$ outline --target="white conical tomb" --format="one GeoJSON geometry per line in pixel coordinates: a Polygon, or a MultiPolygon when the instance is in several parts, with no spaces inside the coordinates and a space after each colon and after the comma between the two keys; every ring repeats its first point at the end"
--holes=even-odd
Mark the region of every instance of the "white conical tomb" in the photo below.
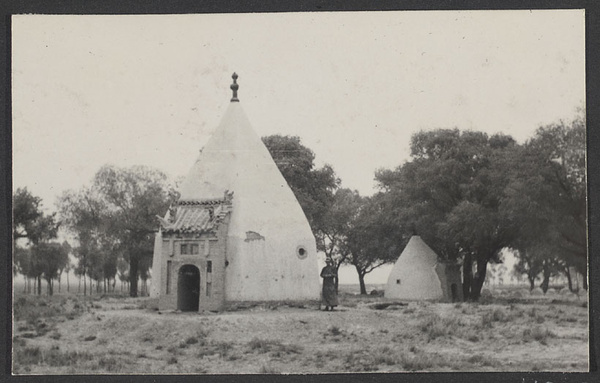
{"type": "Polygon", "coordinates": [[[227,241],[227,265],[225,273],[225,299],[229,301],[246,300],[294,300],[319,298],[319,278],[315,239],[308,222],[298,202],[260,138],[253,130],[239,102],[231,102],[228,107],[220,124],[204,147],[182,186],[180,201],[198,201],[222,198],[225,192],[233,192],[233,206],[230,219],[227,241]]]}
{"type": "Polygon", "coordinates": [[[385,291],[385,297],[390,298],[413,300],[438,299],[443,298],[443,292],[440,280],[436,271],[436,266],[438,262],[438,258],[435,252],[418,236],[412,236],[405,248],[399,257],[389,275],[385,291]]]}

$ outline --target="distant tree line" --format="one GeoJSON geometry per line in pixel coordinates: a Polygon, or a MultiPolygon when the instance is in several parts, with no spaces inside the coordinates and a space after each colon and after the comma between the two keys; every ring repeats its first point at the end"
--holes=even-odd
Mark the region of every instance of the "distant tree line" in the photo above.
{"type": "Polygon", "coordinates": [[[15,191],[13,198],[13,241],[15,245],[14,252],[13,272],[15,276],[18,272],[26,277],[25,291],[41,294],[42,288],[42,279],[46,280],[48,293],[52,294],[53,280],[60,276],[68,266],[68,255],[71,247],[66,243],[49,242],[56,237],[59,226],[55,218],[55,214],[48,215],[43,212],[41,198],[31,195],[26,188],[20,188],[15,191]],[[16,246],[18,240],[26,240],[30,246],[26,247],[16,246]]]}
{"type": "Polygon", "coordinates": [[[142,289],[146,290],[146,281],[150,276],[154,239],[157,228],[156,214],[163,214],[178,195],[166,175],[159,171],[145,167],[120,168],[112,166],[104,166],[96,174],[91,184],[77,191],[65,191],[58,200],[58,214],[44,215],[40,208],[41,199],[32,196],[26,189],[17,189],[13,197],[14,215],[15,271],[38,282],[37,293],[41,293],[40,281],[43,277],[48,283],[48,293],[52,294],[52,283],[63,271],[72,270],[83,284],[83,294],[91,293],[92,281],[96,283],[96,292],[115,291],[117,274],[122,285],[127,284],[131,296],[138,296],[138,280],[142,279],[142,289]],[[56,238],[59,225],[74,237],[77,245],[72,248],[66,242],[60,245],[51,241],[56,238]],[[26,245],[18,245],[18,238],[28,239],[26,245]],[[69,263],[69,253],[76,259],[74,266],[69,263]]]}
{"type": "MultiPolygon", "coordinates": [[[[361,294],[366,294],[365,276],[376,268],[395,261],[412,235],[418,234],[432,247],[443,261],[461,263],[465,299],[479,300],[489,264],[502,263],[502,249],[511,250],[518,258],[514,273],[527,276],[531,288],[541,279],[540,287],[546,291],[553,276],[565,275],[572,290],[572,269],[584,275],[584,286],[587,290],[587,233],[585,116],[581,113],[575,120],[540,127],[528,141],[519,145],[511,136],[455,129],[439,129],[418,132],[411,137],[411,159],[394,169],[379,169],[374,176],[378,191],[372,197],[361,196],[357,191],[341,187],[341,182],[330,165],[316,168],[314,152],[302,144],[299,137],[272,135],[262,139],[303,209],[315,236],[318,250],[332,258],[337,269],[344,264],[354,266],[358,275],[361,294]]],[[[83,281],[84,295],[88,289],[86,281],[96,281],[96,291],[114,291],[117,277],[128,286],[130,295],[137,296],[139,278],[144,291],[152,262],[154,235],[157,229],[156,215],[162,215],[178,197],[175,185],[160,171],[140,166],[129,168],[104,166],[96,174],[91,184],[76,191],[65,191],[57,201],[58,213],[47,215],[41,210],[41,199],[32,195],[25,189],[17,189],[13,197],[14,272],[23,274],[27,279],[25,290],[41,293],[41,280],[45,280],[51,295],[54,280],[60,281],[62,273],[71,271],[83,281]],[[59,226],[74,237],[76,245],[56,242],[59,226]],[[69,263],[70,255],[75,259],[75,264],[69,263]]]]}

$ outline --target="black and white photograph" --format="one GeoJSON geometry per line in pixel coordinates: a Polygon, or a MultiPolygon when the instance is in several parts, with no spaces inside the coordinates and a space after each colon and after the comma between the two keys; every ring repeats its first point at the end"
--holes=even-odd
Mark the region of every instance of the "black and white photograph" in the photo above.
{"type": "Polygon", "coordinates": [[[588,372],[590,367],[585,9],[539,9],[535,10],[471,10],[102,15],[19,14],[11,16],[12,242],[12,375],[140,375],[333,374],[439,372],[588,372]]]}

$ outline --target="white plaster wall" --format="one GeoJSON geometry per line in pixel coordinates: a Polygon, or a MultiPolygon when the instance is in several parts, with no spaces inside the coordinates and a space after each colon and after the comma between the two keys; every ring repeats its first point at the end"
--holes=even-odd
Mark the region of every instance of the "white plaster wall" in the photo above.
{"type": "Polygon", "coordinates": [[[150,290],[150,297],[154,298],[158,298],[160,294],[161,280],[161,263],[163,259],[162,242],[162,235],[160,231],[155,235],[153,258],[152,267],[151,283],[150,290]]]}
{"type": "MultiPolygon", "coordinates": [[[[316,258],[316,249],[307,245],[308,257],[302,260],[296,256],[296,247],[293,242],[283,243],[282,241],[265,239],[247,242],[240,238],[230,237],[228,244],[234,245],[235,250],[231,252],[235,255],[229,259],[229,265],[226,269],[226,300],[287,300],[318,299],[320,292],[318,269],[314,265],[316,258]]],[[[311,239],[307,238],[303,243],[307,243],[311,239]]]]}
{"type": "Polygon", "coordinates": [[[182,187],[181,200],[193,199],[222,198],[225,190],[234,191],[227,246],[226,295],[226,300],[269,300],[318,299],[320,294],[319,277],[315,240],[307,220],[299,204],[263,143],[253,130],[239,103],[230,103],[221,123],[201,152],[182,187]],[[248,230],[263,235],[264,240],[245,241],[248,230]],[[295,251],[300,244],[309,252],[305,259],[299,259],[295,251]]]}
{"type": "Polygon", "coordinates": [[[435,269],[437,262],[437,256],[429,246],[418,236],[413,236],[396,262],[388,278],[385,293],[385,297],[389,298],[413,300],[442,299],[443,293],[441,283],[435,269]],[[399,278],[401,283],[397,284],[399,278]]]}

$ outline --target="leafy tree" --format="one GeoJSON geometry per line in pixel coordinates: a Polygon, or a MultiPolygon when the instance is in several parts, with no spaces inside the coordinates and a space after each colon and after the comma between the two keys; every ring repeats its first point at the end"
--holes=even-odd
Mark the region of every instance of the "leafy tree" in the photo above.
{"type": "Polygon", "coordinates": [[[104,280],[104,292],[110,291],[114,292],[114,288],[116,283],[117,263],[119,257],[119,253],[115,252],[110,252],[106,254],[104,260],[102,273],[104,280]],[[112,282],[112,291],[111,288],[111,280],[112,282]]]}
{"type": "Polygon", "coordinates": [[[102,285],[103,291],[107,293],[107,287],[110,287],[110,281],[115,278],[117,270],[117,263],[118,259],[121,254],[121,246],[117,238],[110,236],[105,233],[101,233],[97,238],[96,246],[94,250],[94,255],[91,259],[89,270],[89,274],[96,283],[98,293],[102,285]]]}
{"type": "Polygon", "coordinates": [[[70,263],[69,254],[71,254],[73,250],[71,246],[67,241],[63,241],[62,245],[61,243],[63,249],[66,253],[66,259],[64,263],[60,263],[59,265],[57,278],[59,290],[59,294],[61,290],[61,281],[62,273],[65,272],[67,273],[67,292],[69,289],[69,285],[68,274],[70,266],[70,263]]]}
{"type": "MultiPolygon", "coordinates": [[[[513,247],[520,249],[520,257],[528,257],[531,253],[536,254],[537,264],[544,265],[542,285],[548,285],[547,278],[561,270],[568,270],[568,266],[575,266],[580,273],[586,276],[587,264],[587,249],[586,226],[587,217],[585,155],[585,123],[582,115],[570,123],[562,122],[539,128],[532,139],[525,143],[511,174],[511,181],[506,188],[501,207],[505,211],[512,216],[518,235],[513,247]]],[[[528,264],[526,259],[523,264],[528,264]]]]}
{"type": "Polygon", "coordinates": [[[525,251],[516,251],[514,252],[517,258],[517,261],[514,266],[514,273],[517,275],[526,275],[528,281],[530,285],[530,292],[535,288],[535,282],[541,272],[543,267],[541,258],[535,256],[540,253],[532,253],[525,251]]]}
{"type": "MultiPolygon", "coordinates": [[[[333,204],[334,194],[340,183],[331,165],[325,165],[321,168],[315,168],[314,162],[315,156],[312,150],[302,145],[299,136],[290,136],[272,135],[261,138],[263,142],[269,151],[283,176],[294,193],[303,210],[316,237],[321,238],[320,232],[326,223],[328,209],[333,204]]],[[[318,241],[317,246],[320,251],[325,251],[325,245],[322,241],[318,241]]]]}
{"type": "Polygon", "coordinates": [[[26,188],[18,188],[13,196],[13,238],[16,243],[19,238],[26,238],[29,242],[34,244],[46,240],[46,241],[56,237],[58,228],[58,224],[55,221],[55,214],[45,215],[42,210],[42,202],[41,198],[33,196],[26,188]]]}
{"type": "Polygon", "coordinates": [[[511,243],[515,231],[507,222],[508,216],[498,213],[503,190],[508,180],[508,172],[517,146],[511,137],[499,134],[489,137],[486,133],[469,131],[461,132],[457,129],[438,129],[413,135],[411,142],[411,160],[394,170],[381,170],[377,172],[376,179],[390,207],[394,211],[397,230],[404,233],[417,232],[438,254],[444,260],[463,260],[463,290],[465,299],[478,300],[484,282],[489,262],[500,262],[500,251],[511,243]]]}
{"type": "Polygon", "coordinates": [[[96,258],[100,257],[99,244],[100,238],[107,229],[109,223],[107,218],[109,214],[108,209],[97,190],[89,187],[84,187],[79,192],[67,191],[63,193],[58,202],[59,210],[61,221],[74,235],[80,245],[74,249],[73,254],[77,260],[77,264],[74,270],[75,274],[83,278],[84,284],[84,294],[87,294],[87,286],[85,277],[90,275],[93,265],[100,263],[96,258]]]}
{"type": "Polygon", "coordinates": [[[14,267],[18,273],[22,274],[26,278],[25,288],[25,292],[31,293],[31,280],[35,278],[42,273],[34,269],[36,265],[33,262],[33,257],[31,253],[31,247],[14,246],[14,267]]]}
{"type": "Polygon", "coordinates": [[[366,274],[387,263],[393,262],[397,259],[402,243],[406,244],[408,238],[398,231],[396,226],[389,219],[389,210],[385,199],[380,195],[376,194],[375,196],[362,198],[361,205],[358,210],[347,230],[345,245],[349,251],[345,262],[354,266],[358,274],[361,294],[367,294],[364,278],[366,274]]]}
{"type": "Polygon", "coordinates": [[[79,193],[65,192],[60,201],[61,216],[65,222],[76,234],[80,245],[75,253],[78,260],[78,274],[84,277],[84,291],[85,292],[85,274],[99,282],[114,279],[117,272],[118,255],[122,255],[129,264],[130,296],[138,296],[137,285],[140,263],[144,266],[144,259],[151,259],[153,251],[153,238],[156,227],[156,214],[167,210],[170,204],[176,200],[178,196],[162,172],[147,167],[137,166],[126,169],[106,165],[96,173],[91,187],[82,189],[79,193]]]}
{"type": "Polygon", "coordinates": [[[117,262],[117,269],[118,277],[121,283],[121,291],[123,290],[123,286],[128,280],[129,282],[129,266],[127,262],[123,259],[119,259],[117,262]]]}
{"type": "Polygon", "coordinates": [[[299,137],[274,135],[262,138],[282,174],[298,200],[310,224],[317,241],[317,248],[333,259],[336,270],[344,263],[350,263],[357,269],[362,293],[366,294],[364,283],[364,276],[376,268],[389,261],[388,239],[379,235],[385,228],[384,220],[378,222],[374,217],[359,217],[361,207],[365,201],[357,192],[349,189],[338,189],[340,181],[328,164],[317,170],[314,165],[314,152],[301,144],[299,137]],[[360,220],[368,218],[369,223],[357,224],[360,220]],[[369,244],[369,249],[361,247],[369,244]]]}
{"type": "MultiPolygon", "coordinates": [[[[326,255],[333,260],[334,267],[338,270],[343,263],[345,263],[350,252],[347,242],[348,234],[352,225],[354,224],[363,200],[357,191],[345,188],[341,188],[335,191],[332,204],[328,206],[319,230],[316,234],[317,242],[326,255]]],[[[338,288],[338,279],[335,279],[336,291],[338,288]]]]}
{"type": "Polygon", "coordinates": [[[48,295],[53,295],[53,280],[57,278],[60,269],[64,268],[68,261],[69,247],[59,243],[42,242],[32,246],[32,253],[36,259],[38,259],[40,270],[43,274],[43,276],[47,283],[47,287],[48,295]]]}
{"type": "MultiPolygon", "coordinates": [[[[70,261],[70,258],[63,270],[66,274],[67,290],[67,292],[70,292],[70,282],[69,277],[70,273],[73,269],[73,265],[70,261]]],[[[70,254],[72,254],[73,253],[73,249],[71,247],[70,254]]],[[[59,277],[59,285],[60,287],[60,275],[59,277]]],[[[59,292],[60,292],[60,288],[59,287],[59,292]]]]}
{"type": "Polygon", "coordinates": [[[18,244],[18,239],[27,239],[27,244],[34,246],[56,237],[59,225],[55,221],[55,214],[47,215],[42,211],[42,202],[41,198],[33,196],[26,188],[18,188],[13,196],[13,241],[14,251],[13,264],[14,270],[18,270],[29,279],[34,279],[37,283],[37,293],[41,295],[41,280],[43,272],[44,260],[42,259],[43,253],[22,249],[18,244]]]}
{"type": "Polygon", "coordinates": [[[140,273],[140,278],[142,281],[142,295],[148,295],[148,287],[147,283],[148,279],[150,276],[150,270],[152,266],[152,258],[150,257],[145,257],[141,259],[139,271],[140,273]]]}
{"type": "Polygon", "coordinates": [[[107,234],[118,240],[125,258],[129,264],[130,288],[130,296],[138,296],[138,282],[140,263],[144,264],[144,258],[152,259],[153,251],[154,234],[156,230],[156,214],[167,210],[171,203],[177,200],[178,196],[177,192],[173,189],[164,173],[147,167],[137,166],[127,169],[110,166],[104,166],[96,173],[93,186],[98,191],[107,207],[109,213],[107,217],[108,226],[106,230],[107,234]]]}

